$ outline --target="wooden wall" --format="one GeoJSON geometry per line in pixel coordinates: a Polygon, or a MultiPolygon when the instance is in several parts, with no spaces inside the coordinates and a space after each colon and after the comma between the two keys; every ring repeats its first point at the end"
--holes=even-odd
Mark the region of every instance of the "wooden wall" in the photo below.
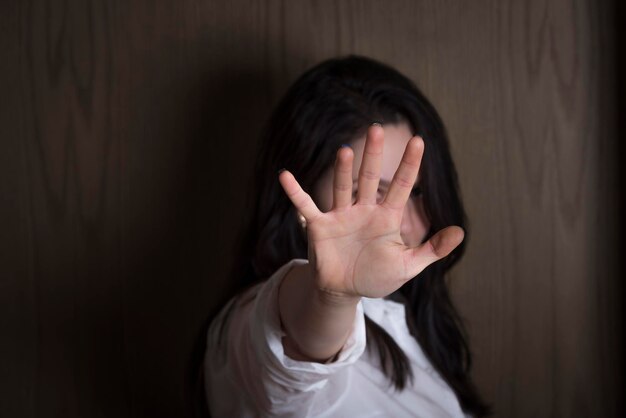
{"type": "Polygon", "coordinates": [[[232,245],[242,216],[257,134],[270,110],[297,75],[324,58],[351,53],[364,54],[391,64],[415,80],[439,110],[448,127],[471,224],[467,256],[450,277],[455,299],[468,323],[475,355],[475,378],[499,417],[611,417],[621,412],[621,282],[618,276],[616,148],[612,3],[589,0],[379,1],[83,1],[47,2],[35,0],[3,2],[0,8],[0,315],[0,417],[184,416],[192,414],[183,385],[184,370],[205,316],[224,292],[232,245]]]}

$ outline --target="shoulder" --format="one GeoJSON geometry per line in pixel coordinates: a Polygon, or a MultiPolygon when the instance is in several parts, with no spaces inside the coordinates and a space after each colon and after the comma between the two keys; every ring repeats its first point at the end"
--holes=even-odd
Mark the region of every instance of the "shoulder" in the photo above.
{"type": "Polygon", "coordinates": [[[293,259],[284,265],[265,281],[242,293],[238,300],[231,300],[214,321],[209,332],[209,341],[216,342],[221,323],[224,328],[219,351],[215,344],[208,344],[205,360],[205,386],[212,412],[238,411],[234,415],[241,416],[244,410],[260,413],[283,413],[288,414],[315,409],[316,399],[336,402],[348,389],[348,382],[344,375],[349,365],[356,363],[365,348],[365,329],[362,305],[358,305],[352,332],[335,362],[327,364],[294,360],[285,355],[282,344],[283,331],[280,325],[277,302],[278,285],[292,266],[309,262],[303,259],[293,259]]]}

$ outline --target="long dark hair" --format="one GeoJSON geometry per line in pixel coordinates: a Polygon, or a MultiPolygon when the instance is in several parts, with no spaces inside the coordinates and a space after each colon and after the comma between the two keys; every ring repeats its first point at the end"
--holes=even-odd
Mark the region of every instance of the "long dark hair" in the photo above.
{"type": "MultiPolygon", "coordinates": [[[[371,122],[390,123],[407,122],[415,135],[420,135],[426,143],[420,174],[420,186],[425,209],[431,228],[425,239],[446,226],[459,225],[466,231],[466,239],[452,253],[427,268],[387,298],[405,303],[407,326],[434,367],[455,393],[463,410],[475,416],[489,415],[490,411],[479,395],[470,377],[471,356],[462,322],[450,299],[444,275],[462,256],[468,234],[467,219],[459,196],[457,174],[450,154],[446,130],[434,108],[413,82],[389,66],[366,57],[351,55],[327,60],[306,71],[290,88],[272,114],[262,133],[254,173],[252,190],[256,194],[249,199],[249,218],[242,232],[232,271],[233,295],[240,294],[243,289],[268,278],[281,266],[294,258],[307,258],[307,240],[297,220],[297,213],[278,182],[277,171],[285,167],[292,172],[304,190],[310,193],[323,172],[333,164],[338,147],[363,135],[371,122]]],[[[381,367],[397,390],[402,390],[413,376],[408,358],[390,335],[366,316],[367,348],[377,352],[381,367]]]]}

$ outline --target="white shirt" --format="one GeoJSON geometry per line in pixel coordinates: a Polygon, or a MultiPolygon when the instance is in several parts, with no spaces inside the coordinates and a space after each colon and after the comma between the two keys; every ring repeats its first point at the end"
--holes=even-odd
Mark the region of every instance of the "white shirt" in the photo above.
{"type": "Polygon", "coordinates": [[[281,328],[278,310],[278,286],[292,266],[308,263],[306,259],[293,259],[276,271],[268,280],[249,289],[230,313],[225,324],[221,344],[217,344],[219,326],[233,301],[232,299],[209,326],[204,364],[207,401],[212,418],[231,417],[460,417],[468,417],[462,411],[454,393],[442,379],[425,356],[417,341],[410,335],[405,318],[404,305],[385,299],[362,298],[358,304],[353,329],[335,362],[326,364],[294,360],[284,354],[282,338],[285,334],[281,328]],[[379,361],[365,350],[366,342],[364,313],[390,334],[410,359],[415,381],[401,392],[397,392],[377,365],[379,361]]]}

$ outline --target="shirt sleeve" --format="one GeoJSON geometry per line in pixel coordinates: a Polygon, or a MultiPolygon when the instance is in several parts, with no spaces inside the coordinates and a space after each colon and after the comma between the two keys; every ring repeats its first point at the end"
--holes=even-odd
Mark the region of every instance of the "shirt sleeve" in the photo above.
{"type": "Polygon", "coordinates": [[[326,409],[339,400],[348,387],[348,366],[356,362],[364,351],[366,343],[364,315],[362,301],[358,302],[354,323],[348,339],[334,362],[326,364],[295,360],[285,355],[281,338],[286,335],[281,327],[278,309],[278,288],[285,275],[293,266],[308,263],[306,259],[293,259],[276,271],[269,279],[246,292],[235,306],[226,306],[222,312],[231,311],[229,320],[219,315],[209,329],[205,362],[207,394],[210,410],[215,412],[244,415],[242,410],[236,412],[236,408],[248,409],[255,416],[305,417],[317,414],[317,404],[326,409]],[[226,352],[219,353],[216,349],[218,323],[226,319],[222,349],[226,352]]]}

